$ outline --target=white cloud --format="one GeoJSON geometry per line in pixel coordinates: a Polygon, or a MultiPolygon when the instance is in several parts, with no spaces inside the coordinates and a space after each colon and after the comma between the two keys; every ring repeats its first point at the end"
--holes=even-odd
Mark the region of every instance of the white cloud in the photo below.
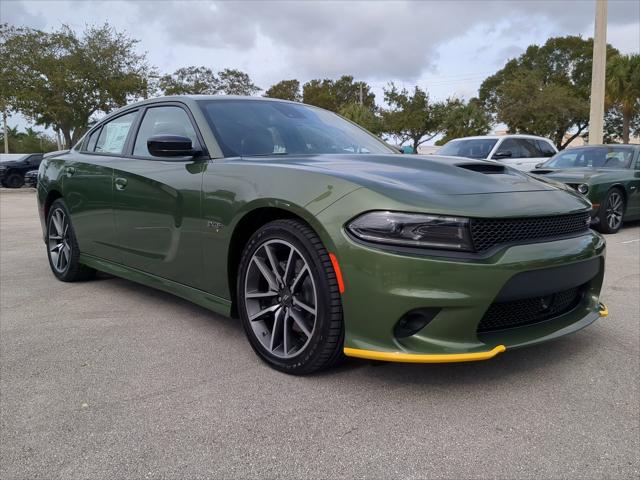
{"type": "MultiPolygon", "coordinates": [[[[64,23],[80,31],[85,25],[108,23],[140,40],[140,49],[148,52],[149,60],[162,71],[171,71],[185,65],[206,65],[216,70],[228,67],[246,70],[263,90],[281,79],[297,78],[304,82],[312,78],[351,74],[372,84],[380,103],[382,86],[391,80],[409,87],[418,84],[427,87],[435,98],[445,98],[452,95],[469,97],[475,95],[482,80],[533,43],[543,43],[550,36],[580,34],[586,37],[592,35],[595,0],[459,1],[390,2],[374,1],[149,1],[128,2],[118,1],[0,1],[0,21],[39,28],[53,29],[64,23]]],[[[640,51],[640,2],[633,0],[609,0],[608,41],[625,53],[640,51]]]]}

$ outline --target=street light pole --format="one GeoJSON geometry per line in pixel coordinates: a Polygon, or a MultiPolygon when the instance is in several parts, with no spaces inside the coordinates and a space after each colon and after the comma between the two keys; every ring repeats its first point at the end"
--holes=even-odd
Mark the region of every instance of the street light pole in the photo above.
{"type": "Polygon", "coordinates": [[[9,153],[8,137],[7,118],[7,113],[6,108],[3,108],[3,127],[4,149],[4,153],[7,154],[9,153]]]}
{"type": "Polygon", "coordinates": [[[590,106],[589,133],[589,144],[601,144],[603,140],[604,107],[605,87],[606,61],[606,40],[607,18],[607,0],[596,0],[595,24],[594,29],[594,39],[592,63],[592,76],[590,106]]]}

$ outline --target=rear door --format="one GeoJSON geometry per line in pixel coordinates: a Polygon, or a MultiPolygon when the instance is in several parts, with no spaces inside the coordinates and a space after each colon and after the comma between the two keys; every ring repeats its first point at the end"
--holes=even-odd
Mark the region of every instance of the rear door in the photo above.
{"type": "Polygon", "coordinates": [[[77,150],[71,150],[65,157],[62,185],[63,195],[71,216],[72,223],[78,240],[80,251],[85,254],[115,262],[121,262],[120,250],[117,244],[113,208],[113,173],[112,162],[123,154],[127,138],[138,114],[138,111],[128,111],[96,128],[88,134],[82,146],[77,150]]]}
{"type": "Polygon", "coordinates": [[[153,157],[147,149],[147,141],[151,136],[165,134],[186,136],[190,138],[194,147],[202,149],[204,145],[186,106],[179,103],[161,103],[147,107],[143,112],[127,149],[128,154],[114,162],[114,210],[118,243],[124,264],[150,274],[198,288],[203,288],[202,245],[203,222],[201,212],[201,192],[203,173],[207,165],[206,158],[182,158],[172,159],[153,157]]]}

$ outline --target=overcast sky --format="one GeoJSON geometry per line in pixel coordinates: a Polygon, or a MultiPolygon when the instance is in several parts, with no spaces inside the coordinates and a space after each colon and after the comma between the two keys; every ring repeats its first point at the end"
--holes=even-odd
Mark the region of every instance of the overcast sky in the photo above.
{"type": "MultiPolygon", "coordinates": [[[[303,82],[313,78],[337,77],[347,73],[374,86],[378,103],[382,102],[382,86],[392,80],[401,85],[426,87],[433,97],[443,99],[453,95],[468,98],[475,95],[482,80],[533,43],[543,44],[548,37],[574,34],[588,37],[593,35],[595,0],[465,1],[272,1],[110,1],[0,0],[0,21],[47,30],[58,28],[63,23],[81,31],[85,25],[108,23],[140,40],[139,47],[162,72],[169,72],[183,66],[204,65],[213,69],[238,68],[249,73],[256,84],[264,89],[282,79],[297,78],[303,82]]],[[[640,52],[640,2],[636,0],[609,0],[607,41],[624,53],[640,52]]]]}

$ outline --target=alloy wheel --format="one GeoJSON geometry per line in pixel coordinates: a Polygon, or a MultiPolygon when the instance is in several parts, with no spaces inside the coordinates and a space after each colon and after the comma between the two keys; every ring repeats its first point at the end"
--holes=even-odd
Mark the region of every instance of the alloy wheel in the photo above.
{"type": "Polygon", "coordinates": [[[623,207],[624,203],[621,195],[615,191],[610,193],[607,203],[606,208],[606,216],[608,225],[610,229],[614,230],[618,229],[622,221],[623,211],[623,207]]]}
{"type": "Polygon", "coordinates": [[[69,223],[66,214],[61,208],[57,208],[51,214],[49,222],[48,235],[48,246],[52,267],[59,273],[64,273],[68,267],[71,260],[71,245],[69,237],[69,223]]]}
{"type": "Polygon", "coordinates": [[[251,327],[255,336],[269,353],[280,358],[291,358],[301,353],[308,345],[313,335],[318,315],[316,286],[308,263],[298,249],[288,242],[280,239],[267,241],[257,248],[250,260],[244,283],[244,304],[251,327]]]}

